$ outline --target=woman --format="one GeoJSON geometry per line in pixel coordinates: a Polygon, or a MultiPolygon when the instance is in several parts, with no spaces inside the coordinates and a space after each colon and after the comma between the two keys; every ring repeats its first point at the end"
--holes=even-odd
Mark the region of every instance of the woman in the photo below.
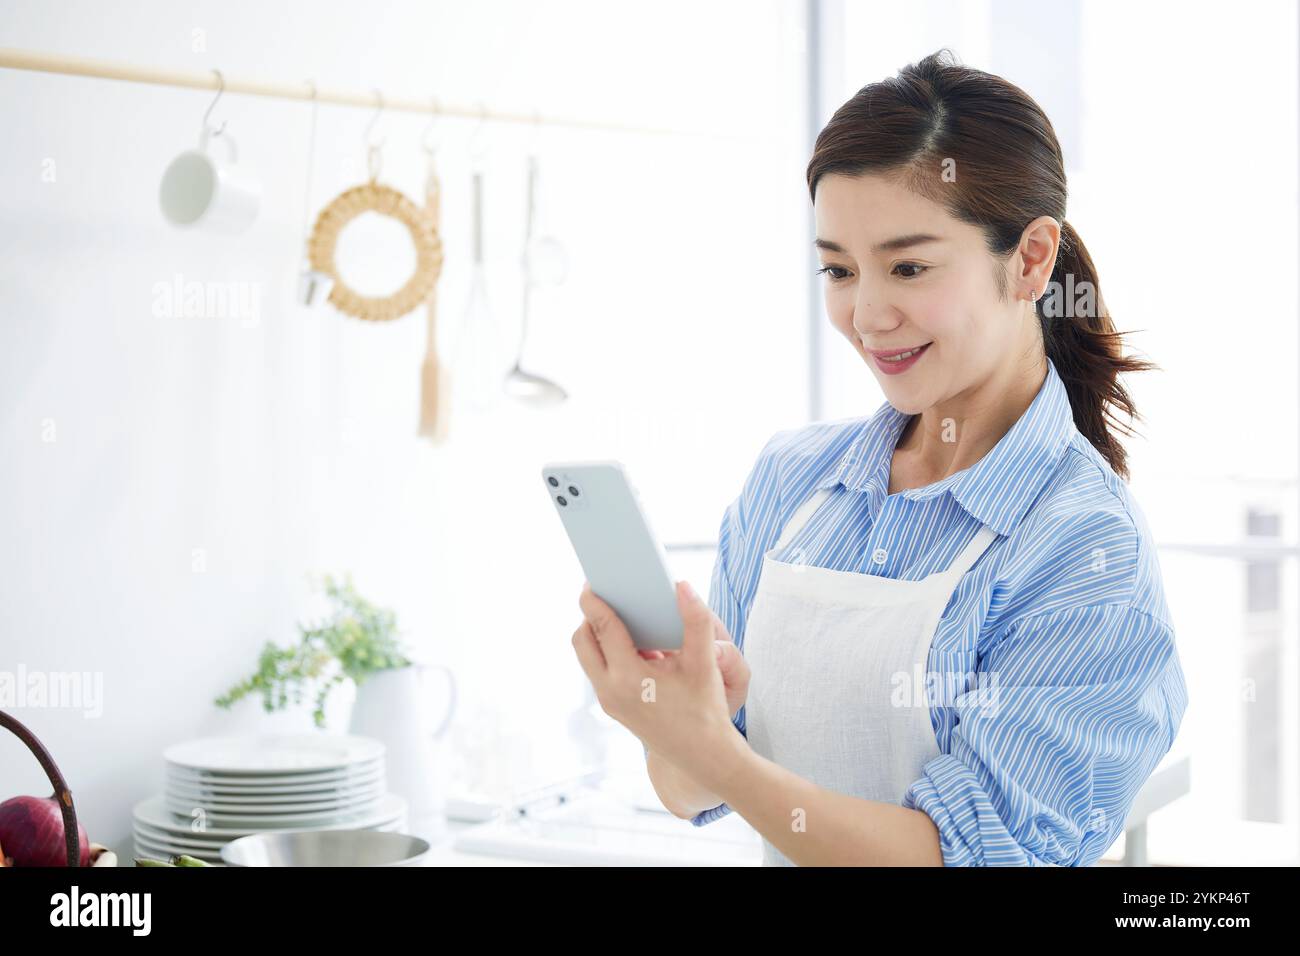
{"type": "Polygon", "coordinates": [[[943,50],[854,95],[821,131],[808,170],[828,316],[874,374],[888,400],[872,416],[781,431],[771,437],[723,520],[709,606],[678,584],[686,634],[681,651],[638,653],[611,608],[584,586],[574,647],[606,710],[643,740],[654,787],[669,810],[699,826],[737,810],[760,832],[767,864],[1093,865],[1119,834],[1136,793],[1173,742],[1188,701],[1154,546],[1144,518],[1128,490],[1125,452],[1108,424],[1116,409],[1136,415],[1118,374],[1153,367],[1127,356],[1103,307],[1094,263],[1065,216],[1067,191],[1061,151],[1050,122],[1030,96],[998,77],[957,65],[943,50]]]}

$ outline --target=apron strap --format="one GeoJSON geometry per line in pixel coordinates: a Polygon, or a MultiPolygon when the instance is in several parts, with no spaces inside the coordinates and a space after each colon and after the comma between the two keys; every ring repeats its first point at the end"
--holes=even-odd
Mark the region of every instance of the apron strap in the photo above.
{"type": "Polygon", "coordinates": [[[969,542],[953,561],[947,570],[940,573],[955,584],[964,576],[992,542],[998,537],[998,532],[986,525],[982,525],[969,542]]]}
{"type": "Polygon", "coordinates": [[[803,526],[829,494],[831,489],[823,488],[815,491],[813,495],[803,502],[787,522],[780,536],[771,550],[774,551],[784,546],[803,526]]]}

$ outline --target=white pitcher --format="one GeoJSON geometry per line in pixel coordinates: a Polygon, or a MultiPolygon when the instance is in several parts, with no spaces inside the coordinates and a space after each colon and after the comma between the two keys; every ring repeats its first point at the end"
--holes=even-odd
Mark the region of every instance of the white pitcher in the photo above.
{"type": "Polygon", "coordinates": [[[374,738],[386,744],[385,767],[389,791],[405,798],[409,803],[407,832],[437,840],[446,833],[445,812],[445,782],[438,776],[434,758],[434,741],[442,737],[452,721],[458,692],[451,669],[438,665],[414,664],[372,673],[358,684],[349,729],[351,733],[374,738]],[[447,678],[445,714],[437,726],[432,728],[429,715],[435,711],[431,706],[426,677],[431,670],[443,671],[447,678]]]}

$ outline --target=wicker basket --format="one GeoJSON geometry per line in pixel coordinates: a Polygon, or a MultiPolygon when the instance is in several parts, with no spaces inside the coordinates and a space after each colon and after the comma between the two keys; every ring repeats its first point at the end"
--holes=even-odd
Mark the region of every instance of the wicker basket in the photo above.
{"type": "Polygon", "coordinates": [[[72,795],[61,773],[47,750],[29,729],[5,712],[0,710],[0,724],[14,733],[33,753],[45,771],[54,789],[54,796],[58,800],[62,814],[67,850],[67,867],[80,867],[78,825],[72,795]]]}

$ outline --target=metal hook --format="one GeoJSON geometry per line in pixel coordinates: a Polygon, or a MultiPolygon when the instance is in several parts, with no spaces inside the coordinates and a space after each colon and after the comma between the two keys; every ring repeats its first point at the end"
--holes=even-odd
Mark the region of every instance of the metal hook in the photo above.
{"type": "Polygon", "coordinates": [[[528,143],[528,149],[537,152],[537,140],[542,134],[542,112],[534,106],[533,111],[533,142],[528,143]]]}
{"type": "Polygon", "coordinates": [[[386,139],[381,138],[378,143],[371,142],[371,134],[379,118],[384,110],[384,102],[382,92],[376,88],[374,91],[378,102],[377,110],[367,127],[364,139],[367,147],[367,163],[370,182],[375,182],[378,178],[382,165],[382,148],[386,139]]]}
{"type": "MultiPolygon", "coordinates": [[[[470,142],[471,147],[477,144],[486,120],[487,112],[484,102],[480,99],[479,104],[479,120],[472,135],[470,142]]],[[[474,159],[481,159],[485,151],[473,151],[474,159]]]]}
{"type": "Polygon", "coordinates": [[[439,101],[436,96],[432,101],[433,105],[432,118],[422,134],[421,139],[421,145],[428,156],[432,157],[436,153],[437,146],[430,146],[428,140],[429,135],[437,124],[439,112],[439,101]]]}
{"type": "Polygon", "coordinates": [[[206,132],[213,137],[221,135],[227,125],[224,120],[220,127],[214,130],[208,125],[209,118],[214,108],[224,92],[224,78],[219,70],[214,68],[213,71],[216,74],[218,82],[218,90],[216,95],[204,114],[202,122],[203,127],[206,132]]]}
{"type": "Polygon", "coordinates": [[[371,143],[371,134],[379,118],[382,114],[384,110],[384,102],[382,93],[379,89],[375,89],[374,92],[376,96],[378,104],[376,111],[366,129],[365,138],[366,145],[373,148],[382,147],[386,140],[382,139],[377,143],[371,143]]]}
{"type": "Polygon", "coordinates": [[[304,224],[303,231],[305,237],[309,235],[311,222],[310,213],[310,203],[312,192],[312,183],[314,163],[318,105],[318,92],[314,80],[308,79],[303,81],[311,90],[311,114],[306,175],[306,184],[304,204],[304,224]]]}

